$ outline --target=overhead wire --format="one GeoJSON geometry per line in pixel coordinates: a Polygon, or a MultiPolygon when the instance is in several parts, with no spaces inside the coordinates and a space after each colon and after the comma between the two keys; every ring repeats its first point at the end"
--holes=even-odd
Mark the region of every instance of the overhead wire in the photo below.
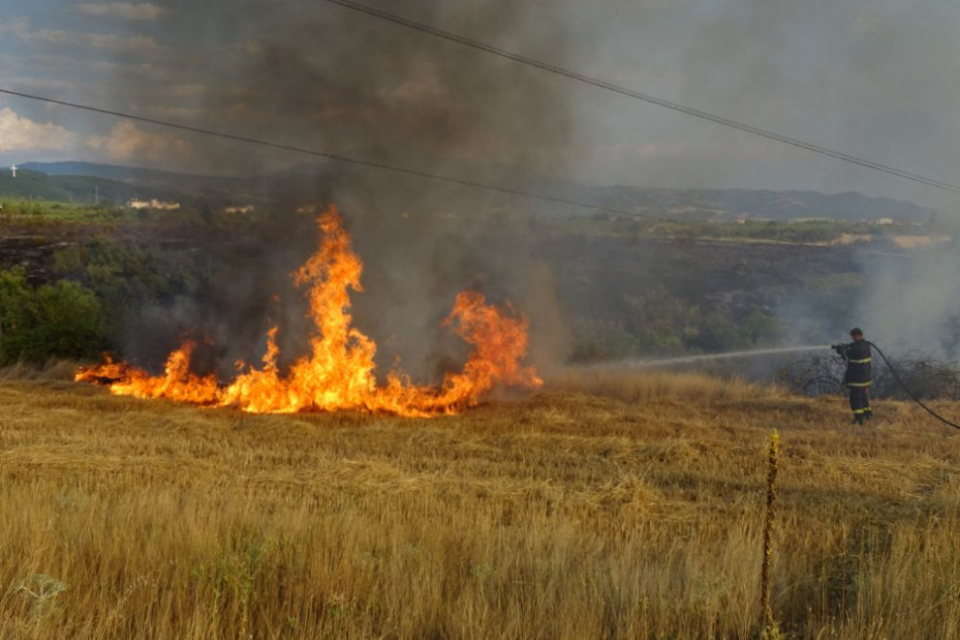
{"type": "MultiPolygon", "coordinates": [[[[422,32],[600,88],[772,140],[939,189],[960,193],[960,186],[902,170],[732,120],[710,113],[675,103],[496,47],[349,0],[323,0],[326,2],[382,19],[422,32]]],[[[373,168],[475,188],[597,211],[687,226],[686,222],[603,205],[550,195],[545,193],[483,182],[420,170],[294,145],[154,118],[22,92],[0,87],[1,94],[53,104],[179,130],[318,157],[340,162],[373,168]]]]}
{"type": "Polygon", "coordinates": [[[960,194],[960,186],[900,169],[750,125],[634,90],[606,81],[459,35],[388,12],[349,0],[322,0],[328,3],[388,21],[414,30],[453,42],[576,81],[659,106],[697,118],[809,151],[915,182],[924,185],[960,194]]]}
{"type": "Polygon", "coordinates": [[[639,212],[570,199],[533,191],[471,180],[337,154],[325,151],[211,129],[148,117],[95,106],[66,101],[22,92],[0,87],[1,94],[117,117],[173,129],[317,157],[325,158],[330,160],[389,171],[464,186],[592,210],[684,226],[690,226],[689,222],[645,214],[639,212]]]}

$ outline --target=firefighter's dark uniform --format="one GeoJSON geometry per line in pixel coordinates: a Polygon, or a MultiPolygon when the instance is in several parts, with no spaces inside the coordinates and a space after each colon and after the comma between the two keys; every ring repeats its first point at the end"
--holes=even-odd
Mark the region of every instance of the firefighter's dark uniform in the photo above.
{"type": "Polygon", "coordinates": [[[870,345],[866,340],[860,339],[846,345],[839,351],[847,363],[844,381],[849,390],[850,405],[856,423],[861,424],[867,419],[872,417],[872,411],[869,406],[869,389],[872,383],[871,370],[872,353],[870,345]]]}

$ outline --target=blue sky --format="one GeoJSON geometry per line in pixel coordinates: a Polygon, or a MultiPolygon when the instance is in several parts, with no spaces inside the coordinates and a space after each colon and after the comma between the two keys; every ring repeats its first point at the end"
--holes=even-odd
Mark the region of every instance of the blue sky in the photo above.
{"type": "MultiPolygon", "coordinates": [[[[386,152],[391,158],[418,157],[455,168],[462,162],[528,166],[541,173],[592,182],[692,188],[729,187],[854,191],[913,200],[951,210],[957,204],[954,196],[682,116],[656,107],[534,72],[514,69],[508,63],[320,2],[248,0],[168,1],[158,4],[7,0],[0,9],[0,86],[195,124],[224,128],[357,155],[386,152]]],[[[960,183],[960,5],[941,0],[804,0],[536,0],[510,5],[501,0],[368,0],[370,4],[670,100],[948,182],[960,183]]],[[[249,173],[302,159],[213,142],[142,125],[0,97],[0,161],[82,159],[219,173],[249,173]]]]}

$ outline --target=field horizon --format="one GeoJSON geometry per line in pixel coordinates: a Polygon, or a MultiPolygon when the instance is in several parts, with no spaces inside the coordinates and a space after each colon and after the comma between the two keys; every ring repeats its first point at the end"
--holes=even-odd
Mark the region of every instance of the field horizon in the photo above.
{"type": "MultiPolygon", "coordinates": [[[[11,368],[0,374],[0,474],[4,516],[0,522],[0,639],[41,638],[760,638],[760,583],[767,447],[772,429],[781,434],[778,528],[774,537],[773,610],[785,638],[952,638],[960,633],[960,551],[952,538],[960,521],[960,438],[907,403],[879,401],[876,420],[868,428],[851,427],[843,399],[793,397],[778,388],[689,374],[566,371],[533,396],[488,403],[458,416],[412,420],[352,413],[260,415],[111,396],[106,389],[68,382],[66,364],[45,373],[11,368]]],[[[949,416],[956,404],[936,403],[949,416]]]]}

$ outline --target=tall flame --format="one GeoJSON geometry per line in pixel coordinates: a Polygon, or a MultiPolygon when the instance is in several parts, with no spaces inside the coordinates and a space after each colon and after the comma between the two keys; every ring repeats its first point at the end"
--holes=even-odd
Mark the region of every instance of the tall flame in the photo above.
{"type": "Polygon", "coordinates": [[[534,388],[543,384],[532,367],[522,366],[528,347],[528,319],[524,316],[516,317],[486,303],[484,296],[474,291],[461,292],[443,326],[451,326],[473,348],[461,372],[446,375],[440,386],[414,386],[403,373],[391,373],[381,385],[374,374],[376,343],[352,325],[350,290],[361,292],[362,261],[352,250],[350,237],[336,208],[331,208],[317,218],[323,240],[319,249],[294,275],[297,286],[308,288],[309,310],[317,331],[310,339],[310,353],[296,361],[285,375],[277,364],[280,351],[276,341],[278,327],[270,328],[261,367],[241,371],[232,383],[222,386],[214,376],[200,377],[191,371],[190,358],[195,345],[188,341],[168,357],[163,375],[154,376],[124,363],[107,362],[77,371],[76,381],[110,384],[111,393],[142,398],[163,398],[212,406],[229,406],[256,413],[354,410],[414,417],[454,413],[479,403],[497,385],[534,388]]]}

